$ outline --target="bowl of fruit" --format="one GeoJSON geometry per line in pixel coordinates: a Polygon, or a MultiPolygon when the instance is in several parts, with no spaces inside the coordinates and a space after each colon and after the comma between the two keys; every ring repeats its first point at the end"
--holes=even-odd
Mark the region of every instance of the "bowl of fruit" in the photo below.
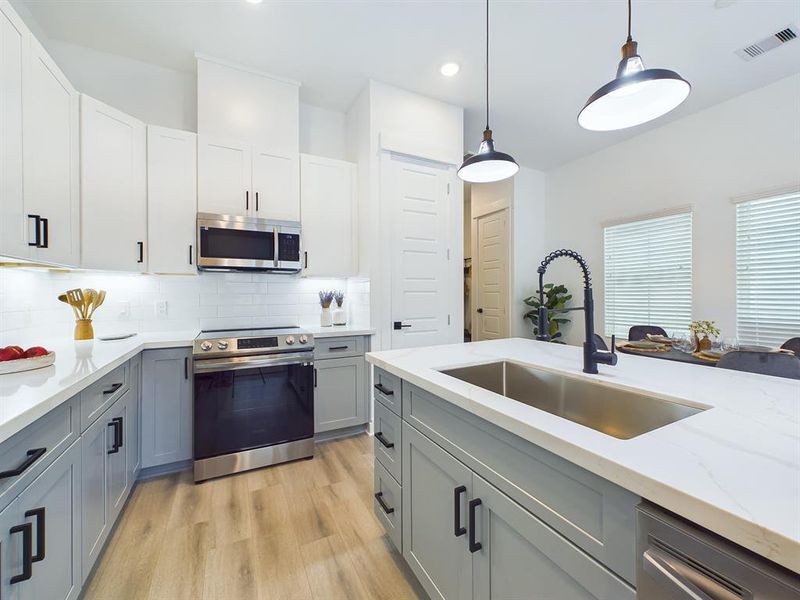
{"type": "Polygon", "coordinates": [[[19,346],[7,346],[0,349],[0,375],[5,374],[27,371],[41,368],[49,366],[53,364],[55,360],[55,353],[41,346],[35,346],[31,347],[26,350],[19,346]]]}

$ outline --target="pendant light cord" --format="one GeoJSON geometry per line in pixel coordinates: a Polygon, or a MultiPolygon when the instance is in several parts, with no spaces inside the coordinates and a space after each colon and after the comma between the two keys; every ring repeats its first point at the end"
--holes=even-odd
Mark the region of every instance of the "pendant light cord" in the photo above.
{"type": "Polygon", "coordinates": [[[486,130],[489,130],[489,59],[489,0],[486,0],[486,79],[486,130]]]}
{"type": "Polygon", "coordinates": [[[633,0],[628,0],[628,31],[627,40],[628,42],[632,41],[631,32],[631,1],[633,0]]]}

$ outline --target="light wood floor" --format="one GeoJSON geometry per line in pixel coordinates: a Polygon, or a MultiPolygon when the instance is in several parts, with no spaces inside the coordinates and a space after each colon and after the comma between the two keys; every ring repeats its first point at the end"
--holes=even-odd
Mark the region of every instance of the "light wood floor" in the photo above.
{"type": "Polygon", "coordinates": [[[165,599],[244,600],[294,599],[298,600],[404,599],[427,597],[385,535],[372,512],[373,464],[372,438],[365,434],[318,444],[315,458],[194,484],[189,471],[140,482],[134,489],[118,525],[84,593],[85,600],[165,599]]]}

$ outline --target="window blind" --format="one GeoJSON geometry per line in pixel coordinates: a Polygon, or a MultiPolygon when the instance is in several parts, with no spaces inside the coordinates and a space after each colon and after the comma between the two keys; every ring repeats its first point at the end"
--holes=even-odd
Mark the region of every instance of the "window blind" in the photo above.
{"type": "Polygon", "coordinates": [[[774,197],[743,202],[736,205],[736,295],[737,335],[740,342],[772,346],[778,346],[791,337],[800,336],[800,192],[774,197]]]}
{"type": "Polygon", "coordinates": [[[692,296],[692,213],[687,212],[678,214],[604,227],[605,307],[605,334],[626,337],[632,325],[657,325],[669,332],[676,330],[687,330],[691,320],[692,296]]]}

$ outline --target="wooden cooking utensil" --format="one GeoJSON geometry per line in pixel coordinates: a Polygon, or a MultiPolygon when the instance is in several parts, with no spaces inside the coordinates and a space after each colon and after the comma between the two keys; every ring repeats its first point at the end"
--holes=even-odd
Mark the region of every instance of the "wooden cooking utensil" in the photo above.
{"type": "Polygon", "coordinates": [[[105,299],[106,295],[106,290],[101,290],[96,293],[93,299],[93,305],[90,313],[89,314],[89,318],[91,318],[97,308],[99,308],[103,303],[105,299]]]}
{"type": "Polygon", "coordinates": [[[83,296],[82,314],[84,315],[84,318],[88,318],[93,299],[94,290],[87,288],[82,290],[83,296]]]}
{"type": "Polygon", "coordinates": [[[85,315],[81,312],[83,308],[83,294],[82,289],[77,289],[66,290],[66,296],[70,305],[72,305],[80,314],[80,318],[85,318],[85,315]]]}
{"type": "Polygon", "coordinates": [[[80,318],[80,316],[77,310],[69,301],[66,295],[67,294],[61,294],[58,296],[58,300],[66,304],[70,305],[76,318],[80,318]]]}

